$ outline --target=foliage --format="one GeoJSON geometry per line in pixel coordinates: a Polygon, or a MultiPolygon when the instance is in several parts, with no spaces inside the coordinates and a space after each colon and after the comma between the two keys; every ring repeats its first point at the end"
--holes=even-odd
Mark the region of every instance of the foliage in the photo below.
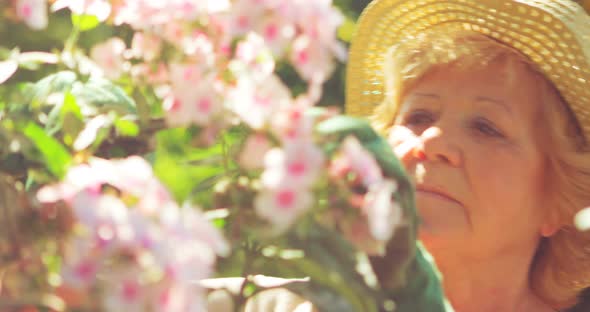
{"type": "MultiPolygon", "coordinates": [[[[0,50],[0,156],[4,215],[0,248],[3,255],[1,309],[25,307],[71,311],[102,310],[178,311],[206,309],[206,292],[197,282],[209,277],[245,276],[249,282],[257,273],[283,277],[310,277],[309,282],[292,288],[326,310],[377,311],[386,298],[369,271],[355,269],[362,263],[369,267],[367,255],[382,253],[402,214],[396,200],[397,178],[382,172],[380,165],[354,136],[336,139],[316,126],[338,113],[338,108],[322,109],[312,107],[343,104],[342,81],[346,47],[361,7],[354,1],[206,1],[175,0],[160,2],[137,0],[119,1],[20,0],[0,3],[2,46],[0,50]]],[[[266,287],[245,281],[233,300],[238,306],[266,287]]]]}
{"type": "MultiPolygon", "coordinates": [[[[0,258],[0,310],[50,311],[206,311],[209,278],[244,277],[230,299],[236,311],[258,292],[281,286],[307,297],[322,311],[373,311],[392,310],[391,297],[415,310],[413,293],[396,294],[376,277],[374,257],[384,255],[388,243],[396,243],[396,253],[387,257],[390,282],[397,285],[414,255],[416,217],[400,194],[411,190],[392,154],[367,125],[338,117],[342,106],[345,53],[359,14],[369,1],[331,0],[13,0],[0,2],[0,258]],[[293,279],[267,282],[259,274],[293,279]]],[[[587,216],[580,214],[577,225],[588,227],[587,216]]],[[[428,273],[415,270],[417,284],[428,273]]]]}

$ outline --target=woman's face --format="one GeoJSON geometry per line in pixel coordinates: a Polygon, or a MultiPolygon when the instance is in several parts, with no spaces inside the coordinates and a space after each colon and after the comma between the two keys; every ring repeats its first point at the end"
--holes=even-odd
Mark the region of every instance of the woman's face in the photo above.
{"type": "Polygon", "coordinates": [[[389,133],[389,140],[398,156],[404,164],[416,187],[417,208],[422,219],[420,237],[431,250],[443,249],[476,257],[485,257],[516,248],[535,247],[546,226],[542,216],[544,199],[543,186],[545,161],[535,136],[539,123],[536,119],[538,107],[540,103],[534,75],[522,65],[510,64],[504,61],[498,61],[482,69],[461,72],[447,67],[431,71],[406,92],[394,124],[389,133]],[[512,71],[505,70],[513,65],[512,71]]]}

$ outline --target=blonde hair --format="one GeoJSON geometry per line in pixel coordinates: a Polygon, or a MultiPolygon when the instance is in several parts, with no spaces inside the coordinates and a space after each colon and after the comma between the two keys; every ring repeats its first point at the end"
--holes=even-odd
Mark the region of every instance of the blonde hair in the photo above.
{"type": "Polygon", "coordinates": [[[510,62],[523,63],[535,74],[542,93],[542,101],[539,114],[542,121],[537,133],[539,143],[547,159],[548,169],[545,187],[550,196],[550,200],[544,212],[560,228],[553,236],[543,239],[538,248],[530,270],[530,285],[534,292],[546,303],[557,309],[565,308],[575,305],[583,289],[590,287],[590,233],[579,232],[573,225],[574,215],[583,207],[590,205],[590,156],[587,152],[588,145],[573,114],[554,86],[538,69],[536,65],[525,56],[516,50],[482,34],[466,31],[443,33],[432,30],[407,39],[392,47],[388,52],[384,69],[386,74],[384,101],[375,110],[370,118],[375,129],[383,134],[393,125],[404,94],[426,74],[438,66],[450,66],[461,69],[473,69],[483,67],[495,60],[504,59],[510,62]]]}

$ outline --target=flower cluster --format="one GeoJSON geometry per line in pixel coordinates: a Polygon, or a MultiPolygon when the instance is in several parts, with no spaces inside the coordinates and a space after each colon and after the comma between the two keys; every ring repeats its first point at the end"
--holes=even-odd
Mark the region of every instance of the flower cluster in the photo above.
{"type": "MultiPolygon", "coordinates": [[[[278,230],[282,230],[289,226],[300,216],[312,207],[314,199],[312,190],[324,167],[325,158],[324,153],[314,142],[312,132],[315,117],[303,113],[306,107],[294,105],[277,112],[271,125],[275,136],[279,138],[281,145],[267,150],[263,157],[263,166],[264,170],[261,175],[262,189],[255,199],[254,205],[257,212],[261,217],[270,221],[278,230]]],[[[257,134],[248,139],[243,153],[253,153],[256,142],[260,142],[257,134]]],[[[245,154],[242,159],[252,159],[253,155],[245,154]]]]}
{"type": "MultiPolygon", "coordinates": [[[[383,254],[386,244],[393,235],[395,230],[402,222],[403,215],[399,203],[395,201],[394,196],[397,191],[398,186],[395,180],[385,177],[379,165],[375,159],[361,144],[356,138],[351,136],[346,138],[341,145],[340,150],[329,165],[330,174],[333,179],[340,180],[350,180],[346,187],[351,187],[353,191],[349,200],[350,205],[358,209],[357,213],[350,216],[339,214],[333,218],[346,237],[358,248],[370,254],[383,254]]],[[[332,216],[335,211],[330,211],[332,216]]]]}
{"type": "Polygon", "coordinates": [[[126,159],[116,160],[92,159],[86,164],[73,167],[62,183],[41,188],[37,196],[40,202],[48,204],[62,199],[71,207],[77,220],[73,235],[64,256],[62,271],[63,283],[68,287],[88,291],[98,291],[104,309],[111,311],[123,309],[127,311],[196,311],[203,310],[204,303],[200,296],[201,290],[193,282],[208,277],[212,274],[216,255],[227,255],[229,247],[218,231],[210,224],[198,210],[188,206],[180,207],[173,201],[168,192],[153,175],[150,165],[140,157],[134,156],[126,159]]]}
{"type": "MultiPolygon", "coordinates": [[[[262,118],[268,117],[276,108],[291,101],[290,91],[274,73],[276,61],[290,63],[309,85],[308,99],[314,102],[319,101],[321,84],[328,79],[334,68],[335,59],[345,59],[345,48],[336,38],[336,30],[343,20],[341,13],[332,6],[331,0],[314,1],[302,0],[291,1],[279,0],[179,0],[159,1],[137,0],[114,1],[100,0],[57,0],[51,6],[52,11],[68,9],[75,15],[94,16],[100,21],[118,25],[130,25],[135,31],[129,47],[121,38],[113,37],[94,46],[91,50],[90,56],[97,66],[92,67],[92,73],[113,80],[129,74],[137,84],[147,84],[158,88],[168,123],[172,126],[192,125],[205,126],[222,121],[225,109],[242,117],[253,127],[260,127],[262,118]]],[[[48,24],[47,0],[18,0],[16,7],[17,16],[33,29],[44,29],[48,24]]]]}
{"type": "MultiPolygon", "coordinates": [[[[70,207],[75,221],[61,251],[61,286],[87,295],[91,310],[124,311],[200,311],[206,309],[201,288],[195,281],[212,277],[217,256],[229,255],[230,249],[248,249],[246,240],[265,240],[248,230],[268,224],[266,233],[291,235],[290,229],[305,215],[315,226],[327,211],[335,237],[343,234],[357,247],[371,254],[380,254],[402,220],[401,209],[396,201],[397,183],[384,175],[373,155],[353,136],[339,142],[337,151],[326,149],[326,139],[316,132],[317,123],[334,115],[330,110],[312,109],[322,96],[322,85],[330,78],[337,61],[345,58],[345,47],[337,40],[336,31],[344,17],[328,0],[15,0],[14,16],[36,31],[51,27],[52,12],[66,10],[72,14],[73,31],[61,55],[54,55],[56,60],[89,80],[110,81],[104,93],[113,96],[103,101],[92,91],[91,102],[101,103],[124,98],[136,102],[137,110],[117,119],[114,131],[130,127],[137,142],[150,141],[161,128],[179,128],[157,137],[156,160],[166,164],[154,167],[169,189],[156,178],[151,166],[140,156],[112,160],[90,157],[89,153],[102,152],[96,129],[111,118],[107,109],[88,120],[81,114],[85,100],[72,92],[63,105],[52,110],[49,117],[68,124],[72,136],[78,138],[69,143],[74,159],[87,159],[85,163],[72,167],[61,183],[42,187],[36,197],[43,205],[62,201],[70,207]],[[190,174],[182,182],[194,193],[211,185],[217,191],[223,183],[230,186],[216,212],[225,216],[219,222],[231,240],[228,244],[197,208],[176,203],[169,190],[178,198],[188,196],[200,203],[194,194],[180,196],[162,171],[168,162],[180,173],[178,162],[197,170],[202,163],[218,175],[197,174],[194,183],[190,174]],[[178,151],[168,153],[165,139],[183,131],[199,149],[204,137],[211,146],[222,136],[221,156],[210,152],[177,158],[178,151]],[[83,50],[76,46],[78,36],[101,23],[115,35],[83,50]],[[308,88],[294,96],[277,71],[278,67],[297,74],[308,88]],[[234,129],[245,135],[228,147],[225,138],[233,134],[234,129]],[[159,126],[151,128],[152,117],[159,126]],[[94,143],[97,149],[86,149],[94,143]]],[[[239,252],[228,256],[230,263],[241,263],[239,252]]],[[[258,246],[245,251],[246,256],[256,256],[258,246]]],[[[272,247],[290,249],[278,239],[272,247]]],[[[187,140],[178,145],[184,153],[187,140]]],[[[246,260],[246,264],[259,265],[258,261],[246,260]]]]}
{"type": "Polygon", "coordinates": [[[370,254],[380,254],[384,252],[386,244],[393,235],[396,227],[403,223],[402,209],[395,199],[398,187],[397,182],[392,178],[385,176],[374,156],[353,136],[346,137],[340,144],[337,152],[330,154],[321,147],[327,139],[312,132],[316,123],[330,117],[330,112],[314,115],[305,112],[305,107],[292,106],[274,113],[274,120],[270,123],[271,137],[278,137],[278,143],[273,144],[266,134],[255,132],[249,136],[244,144],[239,158],[241,166],[248,170],[262,169],[260,176],[261,187],[254,200],[254,206],[258,216],[268,221],[279,233],[290,227],[305,213],[323,213],[317,210],[318,202],[328,195],[338,200],[330,202],[327,213],[328,223],[335,225],[335,229],[343,233],[347,239],[360,249],[370,254]]]}

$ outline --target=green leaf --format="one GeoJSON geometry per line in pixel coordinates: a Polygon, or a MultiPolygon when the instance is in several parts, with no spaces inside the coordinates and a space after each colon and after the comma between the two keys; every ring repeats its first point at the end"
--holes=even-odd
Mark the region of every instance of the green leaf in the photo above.
{"type": "Polygon", "coordinates": [[[34,144],[43,156],[43,161],[51,173],[58,178],[61,178],[65,175],[67,168],[71,162],[71,156],[63,145],[54,138],[46,134],[42,128],[33,122],[31,121],[24,127],[23,132],[34,144]]]}
{"type": "Polygon", "coordinates": [[[137,113],[140,124],[144,125],[149,122],[150,116],[151,115],[150,106],[147,98],[144,92],[139,88],[135,88],[133,92],[133,97],[136,101],[136,103],[137,113]]]}
{"type": "Polygon", "coordinates": [[[71,145],[74,139],[84,127],[83,117],[81,113],[80,108],[77,104],[75,97],[71,93],[67,92],[64,97],[64,101],[61,107],[60,112],[60,124],[56,126],[61,127],[65,143],[71,145]]]}
{"type": "Polygon", "coordinates": [[[100,22],[97,16],[93,15],[85,14],[75,14],[73,12],[71,16],[72,24],[76,27],[81,31],[87,31],[96,28],[100,23],[100,22]]]}
{"type": "Polygon", "coordinates": [[[115,127],[119,135],[124,136],[132,137],[136,137],[139,133],[139,126],[134,122],[130,120],[122,119],[117,119],[115,122],[115,127]]]}
{"type": "Polygon", "coordinates": [[[184,164],[181,160],[162,154],[157,154],[154,165],[154,171],[156,175],[168,188],[173,194],[175,198],[178,202],[183,202],[190,195],[194,188],[202,182],[223,172],[223,168],[218,166],[192,166],[184,164]]]}
{"type": "Polygon", "coordinates": [[[296,247],[305,249],[306,258],[302,260],[296,261],[300,267],[306,270],[315,270],[313,266],[317,265],[324,270],[323,275],[315,275],[315,271],[311,271],[314,275],[309,275],[314,280],[321,284],[325,284],[344,297],[354,306],[356,306],[356,311],[377,311],[376,303],[376,291],[372,289],[366,284],[365,279],[355,268],[357,259],[354,249],[351,244],[342,238],[341,234],[324,228],[316,223],[310,230],[306,239],[293,241],[296,247]]]}
{"type": "Polygon", "coordinates": [[[53,136],[63,128],[65,134],[72,136],[76,135],[83,127],[83,116],[74,96],[70,92],[66,91],[63,96],[63,102],[54,106],[48,115],[47,121],[45,123],[45,132],[53,136]]]}
{"type": "Polygon", "coordinates": [[[32,101],[44,102],[49,95],[55,93],[62,93],[68,91],[76,81],[77,77],[75,73],[71,71],[62,71],[48,76],[40,80],[34,84],[31,91],[32,101]]]}
{"type": "Polygon", "coordinates": [[[210,191],[212,187],[219,178],[233,174],[237,166],[229,155],[235,155],[229,149],[236,147],[243,135],[241,129],[231,129],[227,131],[219,138],[220,142],[212,146],[195,148],[192,143],[195,137],[199,135],[200,128],[176,128],[159,131],[156,136],[157,142],[154,164],[156,175],[171,189],[177,200],[182,201],[189,196],[199,204],[207,206],[211,199],[210,191]]]}
{"type": "Polygon", "coordinates": [[[80,108],[77,103],[76,100],[75,96],[69,92],[66,92],[64,96],[64,100],[61,109],[60,114],[62,118],[67,114],[71,114],[76,117],[82,120],[83,118],[80,108]]]}
{"type": "Polygon", "coordinates": [[[338,38],[345,42],[351,42],[351,40],[356,29],[356,25],[355,21],[350,18],[347,17],[343,23],[340,26],[337,31],[337,34],[338,38]]]}
{"type": "Polygon", "coordinates": [[[136,115],[137,113],[135,102],[125,93],[125,91],[107,79],[99,78],[91,78],[86,84],[75,84],[72,89],[72,94],[74,94],[78,103],[85,115],[94,115],[113,111],[121,115],[125,115],[129,114],[136,115]]]}

